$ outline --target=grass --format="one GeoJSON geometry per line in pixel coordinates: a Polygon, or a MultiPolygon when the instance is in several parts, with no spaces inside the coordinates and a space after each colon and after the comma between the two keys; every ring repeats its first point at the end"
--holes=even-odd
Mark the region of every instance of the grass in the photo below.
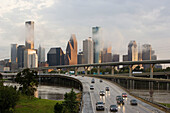
{"type": "Polygon", "coordinates": [[[161,104],[169,108],[170,108],[170,104],[166,103],[159,103],[161,104]]]}
{"type": "Polygon", "coordinates": [[[49,100],[45,99],[40,99],[33,97],[31,100],[28,96],[24,95],[20,95],[20,98],[18,102],[17,103],[16,107],[15,108],[15,112],[13,113],[53,113],[54,111],[54,106],[57,102],[61,103],[62,101],[49,100]]]}

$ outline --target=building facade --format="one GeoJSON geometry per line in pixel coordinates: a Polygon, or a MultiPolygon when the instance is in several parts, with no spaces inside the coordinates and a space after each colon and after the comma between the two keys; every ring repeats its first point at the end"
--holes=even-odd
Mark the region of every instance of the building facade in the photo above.
{"type": "Polygon", "coordinates": [[[28,21],[26,22],[25,23],[25,32],[26,38],[25,43],[26,49],[34,49],[34,22],[32,21],[28,21]]]}
{"type": "Polygon", "coordinates": [[[59,47],[57,48],[51,48],[48,53],[47,56],[47,62],[49,65],[50,66],[64,65],[64,54],[61,48],[59,47]]]}
{"type": "Polygon", "coordinates": [[[11,63],[17,63],[17,44],[11,44],[11,63]]]}
{"type": "Polygon", "coordinates": [[[33,49],[26,49],[24,52],[24,67],[27,68],[34,68],[38,67],[38,60],[37,51],[33,49]]]}
{"type": "Polygon", "coordinates": [[[77,60],[78,64],[84,64],[84,57],[83,52],[79,52],[78,55],[77,59],[78,57],[78,62],[77,60]]]}
{"type": "Polygon", "coordinates": [[[93,62],[93,41],[91,37],[89,37],[89,38],[83,41],[83,48],[84,62],[86,64],[92,64],[93,62]]]}
{"type": "Polygon", "coordinates": [[[38,63],[46,62],[45,61],[45,48],[44,48],[40,46],[39,45],[38,52],[38,63]]]}
{"type": "Polygon", "coordinates": [[[65,64],[68,65],[73,65],[77,64],[77,42],[75,34],[72,34],[70,40],[68,42],[66,50],[65,60],[65,64]]]}
{"type": "Polygon", "coordinates": [[[102,49],[101,41],[102,37],[101,28],[97,26],[96,27],[92,27],[92,31],[93,45],[93,55],[94,53],[93,58],[94,56],[93,62],[96,63],[101,63],[101,52],[103,48],[102,49]]]}
{"type": "Polygon", "coordinates": [[[17,49],[17,53],[18,63],[18,68],[23,68],[24,66],[24,54],[25,46],[23,45],[19,45],[17,49]]]}

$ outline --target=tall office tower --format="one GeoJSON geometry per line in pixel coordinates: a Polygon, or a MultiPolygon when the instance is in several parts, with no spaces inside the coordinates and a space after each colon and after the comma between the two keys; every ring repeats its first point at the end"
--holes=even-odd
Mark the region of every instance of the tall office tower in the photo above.
{"type": "Polygon", "coordinates": [[[33,49],[26,49],[24,52],[24,67],[27,68],[33,68],[38,67],[38,60],[37,51],[33,49]]]}
{"type": "Polygon", "coordinates": [[[11,63],[16,63],[17,61],[17,44],[11,44],[11,63]]]}
{"type": "Polygon", "coordinates": [[[93,62],[96,63],[101,63],[101,52],[103,48],[102,47],[102,39],[101,28],[97,26],[96,27],[92,27],[92,33],[93,43],[94,45],[93,46],[94,50],[93,48],[94,56],[93,54],[94,58],[93,62]]]}
{"type": "Polygon", "coordinates": [[[39,45],[38,52],[38,63],[46,62],[45,61],[45,48],[44,48],[39,45]]]}
{"type": "Polygon", "coordinates": [[[104,48],[101,55],[101,61],[102,63],[107,62],[112,62],[112,58],[111,47],[107,47],[109,48],[104,48]]]}
{"type": "Polygon", "coordinates": [[[50,66],[64,65],[64,54],[61,48],[59,47],[55,48],[51,48],[48,53],[47,56],[47,62],[49,65],[50,66]]]}
{"type": "Polygon", "coordinates": [[[89,38],[83,41],[83,48],[84,62],[86,64],[92,64],[93,62],[93,41],[91,37],[89,37],[89,38]]]}
{"type": "Polygon", "coordinates": [[[138,50],[137,46],[136,41],[130,41],[129,45],[128,46],[128,61],[138,61],[138,50]]]}
{"type": "Polygon", "coordinates": [[[77,60],[78,64],[84,64],[84,57],[83,52],[79,52],[78,55],[78,62],[77,60]]]}
{"type": "MultiPolygon", "coordinates": [[[[153,54],[156,52],[153,50],[152,49],[152,48],[150,44],[146,44],[142,45],[142,60],[157,60],[157,56],[153,54]]],[[[150,68],[150,65],[145,64],[143,65],[144,69],[150,68]]]]}
{"type": "Polygon", "coordinates": [[[18,63],[18,68],[23,68],[24,66],[24,54],[25,46],[23,45],[19,45],[17,49],[17,53],[18,63]]]}
{"type": "Polygon", "coordinates": [[[26,38],[25,43],[26,49],[34,49],[34,22],[32,21],[28,21],[26,22],[25,23],[25,29],[26,27],[25,32],[26,38]]]}
{"type": "Polygon", "coordinates": [[[75,34],[72,34],[70,40],[68,42],[66,50],[65,64],[68,65],[73,65],[77,64],[77,42],[75,34]]]}
{"type": "MultiPolygon", "coordinates": [[[[119,62],[119,54],[113,54],[113,58],[112,61],[115,62],[119,62]]],[[[116,70],[120,69],[119,68],[119,64],[117,67],[116,65],[116,70]]]]}

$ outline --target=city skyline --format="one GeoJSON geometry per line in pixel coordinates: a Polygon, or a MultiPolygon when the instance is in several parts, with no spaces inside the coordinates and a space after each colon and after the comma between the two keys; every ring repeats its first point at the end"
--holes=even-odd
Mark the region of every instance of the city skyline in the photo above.
{"type": "Polygon", "coordinates": [[[170,55],[169,48],[170,35],[168,31],[170,30],[169,26],[169,15],[168,15],[170,11],[168,6],[169,2],[168,0],[162,1],[154,1],[154,3],[151,1],[141,1],[143,2],[135,1],[127,0],[126,2],[112,1],[94,1],[90,2],[88,1],[82,2],[81,0],[76,2],[71,0],[67,5],[65,1],[55,1],[51,0],[47,2],[43,1],[34,3],[26,1],[22,2],[20,1],[17,3],[9,1],[8,4],[8,8],[2,8],[7,7],[5,2],[2,2],[1,6],[0,15],[1,20],[0,25],[0,40],[2,43],[0,51],[0,61],[6,58],[10,58],[10,44],[15,43],[19,45],[23,45],[25,41],[24,28],[23,22],[27,20],[31,20],[35,22],[35,49],[40,44],[46,48],[46,53],[51,47],[55,47],[60,46],[65,52],[66,44],[67,40],[69,40],[70,34],[74,33],[79,38],[77,39],[78,45],[78,50],[82,48],[82,41],[88,37],[92,36],[91,31],[92,26],[100,26],[103,30],[103,36],[106,40],[110,40],[112,46],[114,46],[112,52],[120,54],[120,56],[127,53],[127,48],[128,42],[132,40],[136,40],[137,44],[141,45],[146,43],[151,44],[155,51],[159,59],[168,59],[170,55]],[[71,18],[68,20],[64,19],[66,18],[71,18]],[[66,5],[65,9],[62,8],[66,5]],[[37,5],[38,3],[38,7],[34,7],[37,5]],[[103,8],[107,6],[107,9],[103,8]],[[62,11],[58,11],[59,8],[62,11]],[[17,10],[12,10],[15,8],[17,10]],[[69,8],[69,4],[71,5],[69,8]]]}

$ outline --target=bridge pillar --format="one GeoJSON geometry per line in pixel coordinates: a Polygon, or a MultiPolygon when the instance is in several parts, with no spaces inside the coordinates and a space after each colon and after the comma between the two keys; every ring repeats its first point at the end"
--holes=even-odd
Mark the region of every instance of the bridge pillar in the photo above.
{"type": "Polygon", "coordinates": [[[58,74],[60,74],[61,69],[58,69],[58,74]]]}
{"type": "Polygon", "coordinates": [[[153,78],[153,72],[154,64],[150,64],[150,78],[153,78]]]}
{"type": "Polygon", "coordinates": [[[112,66],[111,67],[111,75],[114,75],[114,68],[116,67],[112,66]]]}
{"type": "Polygon", "coordinates": [[[78,67],[75,67],[75,75],[77,75],[78,67]]]}
{"type": "Polygon", "coordinates": [[[132,66],[134,65],[129,65],[129,77],[132,77],[132,66]]]}
{"type": "Polygon", "coordinates": [[[87,75],[88,67],[84,67],[85,71],[85,75],[87,75]]]}
{"type": "Polygon", "coordinates": [[[97,74],[100,75],[100,66],[97,66],[97,74]]]}

